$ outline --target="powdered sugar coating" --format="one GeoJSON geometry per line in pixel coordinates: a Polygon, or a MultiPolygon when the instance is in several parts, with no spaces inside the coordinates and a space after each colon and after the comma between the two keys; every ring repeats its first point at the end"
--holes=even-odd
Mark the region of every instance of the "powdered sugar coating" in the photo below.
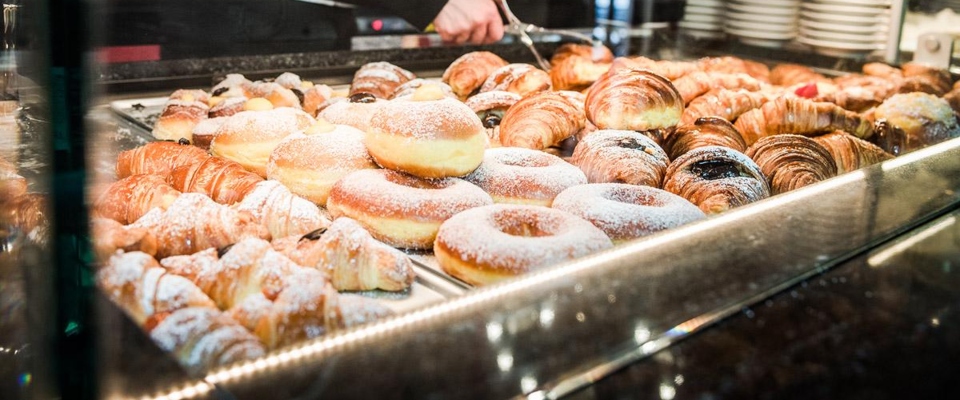
{"type": "Polygon", "coordinates": [[[223,99],[218,103],[211,107],[209,111],[209,115],[211,118],[220,117],[226,117],[234,115],[244,110],[244,106],[248,100],[246,97],[238,96],[240,97],[227,97],[223,99]]]}
{"type": "Polygon", "coordinates": [[[398,99],[407,99],[415,93],[417,89],[425,85],[425,84],[438,86],[444,96],[459,99],[448,84],[444,83],[420,78],[416,78],[406,82],[397,87],[390,97],[391,100],[398,99]]]}
{"type": "Polygon", "coordinates": [[[598,183],[575,186],[560,193],[554,200],[552,207],[569,212],[589,221],[602,230],[614,241],[619,241],[637,238],[704,218],[705,214],[693,204],[681,197],[658,188],[617,183],[598,183]]]}
{"type": "Polygon", "coordinates": [[[289,72],[282,72],[278,77],[274,79],[274,82],[286,88],[291,89],[300,89],[302,82],[301,77],[293,73],[289,72]]]}
{"type": "Polygon", "coordinates": [[[736,207],[761,200],[771,195],[770,188],[759,166],[743,153],[720,146],[706,146],[691,150],[673,161],[667,170],[663,189],[679,195],[698,206],[701,210],[708,214],[720,213],[736,207]],[[718,167],[727,170],[730,174],[715,174],[710,171],[718,167]],[[703,171],[697,173],[698,165],[704,165],[703,171]]]}
{"type": "Polygon", "coordinates": [[[256,144],[261,142],[278,140],[296,132],[302,131],[311,125],[314,121],[313,117],[301,110],[286,107],[262,111],[244,111],[231,116],[221,126],[217,132],[211,146],[215,148],[218,143],[228,142],[233,143],[256,144]]]}
{"type": "MultiPolygon", "coordinates": [[[[446,251],[476,269],[483,271],[493,271],[509,275],[517,275],[587,255],[594,252],[612,247],[610,239],[600,230],[587,221],[570,213],[545,207],[523,205],[497,204],[468,210],[455,215],[442,224],[433,249],[446,251]]],[[[449,273],[448,266],[440,264],[449,273]]]]}
{"type": "Polygon", "coordinates": [[[660,187],[662,183],[669,161],[667,154],[657,143],[645,135],[634,131],[616,130],[597,130],[584,138],[577,144],[570,161],[579,167],[591,183],[604,183],[611,182],[660,187]]]}
{"type": "Polygon", "coordinates": [[[157,325],[151,333],[151,337],[158,345],[162,349],[169,352],[173,352],[179,347],[185,345],[194,337],[209,331],[214,325],[216,320],[221,313],[216,309],[201,307],[184,308],[173,313],[157,325]]]}
{"type": "Polygon", "coordinates": [[[587,183],[587,178],[581,170],[556,156],[541,151],[516,147],[488,148],[484,154],[484,160],[478,168],[464,179],[480,187],[492,196],[496,202],[522,202],[529,200],[549,204],[557,194],[570,187],[587,183]]]}
{"type": "Polygon", "coordinates": [[[418,101],[395,101],[385,102],[372,116],[370,120],[371,129],[386,135],[391,135],[418,140],[445,139],[458,139],[469,138],[479,134],[483,134],[483,127],[477,115],[462,102],[449,98],[443,98],[438,100],[418,101]]]}
{"type": "Polygon", "coordinates": [[[300,235],[327,226],[330,222],[321,214],[317,205],[290,192],[288,188],[276,180],[266,180],[256,184],[252,190],[236,206],[236,210],[250,212],[270,233],[271,237],[284,237],[292,235],[300,235]]]}
{"type": "Polygon", "coordinates": [[[496,108],[505,110],[521,99],[521,96],[515,93],[501,90],[493,90],[495,91],[481,92],[466,99],[465,104],[475,112],[479,114],[481,112],[496,108]]]}
{"type": "Polygon", "coordinates": [[[379,98],[389,98],[399,85],[416,78],[415,74],[397,66],[387,62],[372,62],[364,65],[355,72],[349,93],[352,95],[359,93],[367,93],[379,98]]]}
{"type": "Polygon", "coordinates": [[[372,116],[381,106],[388,101],[379,99],[371,103],[356,103],[344,98],[334,98],[329,101],[329,105],[321,108],[318,114],[318,118],[323,119],[333,124],[346,125],[354,127],[362,131],[368,131],[370,124],[370,120],[372,116]]]}
{"type": "Polygon", "coordinates": [[[280,168],[295,168],[328,172],[336,171],[351,172],[359,168],[377,168],[363,143],[364,132],[354,127],[347,125],[335,125],[334,131],[313,135],[295,134],[278,146],[271,155],[267,165],[268,178],[271,178],[271,171],[276,171],[280,168]]]}

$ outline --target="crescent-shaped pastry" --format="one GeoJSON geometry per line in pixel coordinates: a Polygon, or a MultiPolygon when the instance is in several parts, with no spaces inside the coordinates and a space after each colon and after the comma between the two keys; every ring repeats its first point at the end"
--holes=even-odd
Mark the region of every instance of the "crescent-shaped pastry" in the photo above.
{"type": "Polygon", "coordinates": [[[662,146],[672,160],[693,149],[706,146],[723,146],[741,152],[746,151],[747,146],[742,137],[732,123],[720,117],[701,117],[692,123],[679,125],[665,137],[662,146]]]}
{"type": "Polygon", "coordinates": [[[810,138],[799,135],[777,135],[762,138],[749,148],[745,154],[756,162],[760,167],[770,186],[772,195],[783,193],[827,179],[837,175],[837,167],[830,152],[816,141],[810,138]]]}
{"type": "Polygon", "coordinates": [[[507,147],[522,147],[531,149],[542,150],[576,134],[584,127],[585,118],[582,110],[568,100],[565,96],[553,91],[541,91],[523,98],[506,111],[500,125],[500,142],[507,147]]]}
{"type": "Polygon", "coordinates": [[[707,214],[716,214],[770,197],[770,190],[766,180],[757,164],[744,154],[731,149],[717,146],[707,146],[692,150],[672,162],[668,168],[663,189],[685,198],[696,205],[707,214]]]}
{"type": "MultiPolygon", "coordinates": [[[[684,108],[684,103],[680,94],[671,82],[665,78],[647,70],[625,69],[614,69],[600,78],[588,91],[585,102],[585,112],[590,122],[600,129],[607,129],[641,131],[661,131],[675,126],[679,121],[684,108]]],[[[662,137],[662,134],[656,134],[655,138],[662,137]]]]}

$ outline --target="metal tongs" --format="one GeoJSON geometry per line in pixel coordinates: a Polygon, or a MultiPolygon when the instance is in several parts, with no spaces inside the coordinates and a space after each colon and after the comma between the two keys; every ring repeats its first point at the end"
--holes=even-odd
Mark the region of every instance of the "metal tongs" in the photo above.
{"type": "Polygon", "coordinates": [[[532,39],[529,34],[531,33],[540,34],[552,34],[571,37],[591,44],[595,46],[600,45],[600,42],[587,35],[574,31],[554,29],[549,29],[520,21],[518,17],[512,12],[506,0],[494,0],[506,18],[508,23],[504,30],[509,34],[516,35],[519,39],[533,54],[541,68],[546,71],[550,71],[550,64],[541,55],[535,47],[532,39]]]}

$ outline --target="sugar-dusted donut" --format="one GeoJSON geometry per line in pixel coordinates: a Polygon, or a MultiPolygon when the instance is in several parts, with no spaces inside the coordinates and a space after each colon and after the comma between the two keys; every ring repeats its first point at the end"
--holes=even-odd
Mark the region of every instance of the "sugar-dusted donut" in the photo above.
{"type": "Polygon", "coordinates": [[[637,132],[621,130],[598,130],[583,138],[576,146],[571,157],[571,162],[582,170],[590,183],[604,183],[611,182],[660,187],[662,183],[669,161],[667,154],[651,139],[645,135],[637,132]]]}
{"type": "Polygon", "coordinates": [[[589,221],[602,230],[616,243],[637,238],[705,218],[705,214],[695,205],[680,196],[654,187],[617,183],[593,183],[572,187],[562,192],[555,198],[552,207],[569,212],[589,221]]]}
{"type": "Polygon", "coordinates": [[[365,139],[365,143],[371,156],[383,167],[426,178],[459,177],[470,173],[481,163],[487,139],[482,123],[475,113],[462,102],[444,96],[435,86],[427,85],[421,87],[406,101],[385,101],[372,115],[365,139]],[[419,93],[431,93],[430,97],[419,93]]]}
{"type": "Polygon", "coordinates": [[[265,167],[269,157],[276,146],[285,138],[291,134],[305,130],[317,121],[302,110],[286,107],[263,111],[245,111],[231,116],[220,126],[210,144],[210,151],[214,155],[238,162],[246,169],[266,177],[265,167]]]}
{"type": "Polygon", "coordinates": [[[580,257],[612,247],[612,242],[601,230],[579,217],[561,210],[531,205],[498,204],[489,206],[473,208],[455,215],[442,224],[433,247],[438,263],[446,273],[473,285],[489,284],[580,257]]]}
{"type": "Polygon", "coordinates": [[[347,125],[317,124],[323,126],[324,132],[309,135],[295,134],[277,146],[271,154],[266,167],[267,178],[277,180],[289,187],[290,191],[324,207],[332,186],[342,177],[357,170],[378,168],[368,153],[363,143],[364,132],[347,125]]]}
{"type": "Polygon", "coordinates": [[[334,124],[348,125],[364,131],[369,130],[370,119],[373,114],[386,100],[379,99],[372,95],[367,93],[357,93],[346,98],[340,97],[335,97],[330,99],[318,108],[317,119],[323,119],[334,124]]]}
{"type": "Polygon", "coordinates": [[[419,249],[430,249],[441,223],[455,214],[468,209],[493,203],[491,197],[477,186],[458,178],[449,178],[428,180],[389,170],[359,170],[341,178],[331,189],[327,202],[327,208],[333,218],[344,216],[357,220],[377,239],[395,247],[419,249]]]}
{"type": "Polygon", "coordinates": [[[473,172],[464,178],[480,187],[490,194],[496,203],[530,204],[549,207],[556,195],[570,187],[587,183],[587,178],[577,167],[556,156],[541,151],[514,147],[489,148],[485,153],[483,163],[473,172]]]}

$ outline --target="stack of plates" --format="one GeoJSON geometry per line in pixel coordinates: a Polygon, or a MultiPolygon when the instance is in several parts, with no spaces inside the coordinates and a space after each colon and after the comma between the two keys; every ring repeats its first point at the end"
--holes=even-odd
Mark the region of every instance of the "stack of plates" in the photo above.
{"type": "Polygon", "coordinates": [[[727,34],[737,37],[741,43],[765,47],[780,47],[795,38],[797,34],[797,25],[800,7],[800,0],[728,0],[726,4],[724,30],[727,34]]]}
{"type": "Polygon", "coordinates": [[[717,39],[723,37],[724,4],[722,0],[687,0],[684,9],[684,16],[678,24],[683,33],[698,39],[717,39]]]}
{"type": "Polygon", "coordinates": [[[808,0],[802,4],[800,15],[800,29],[797,41],[810,46],[818,53],[841,57],[857,57],[884,49],[888,35],[891,0],[808,0]]]}

